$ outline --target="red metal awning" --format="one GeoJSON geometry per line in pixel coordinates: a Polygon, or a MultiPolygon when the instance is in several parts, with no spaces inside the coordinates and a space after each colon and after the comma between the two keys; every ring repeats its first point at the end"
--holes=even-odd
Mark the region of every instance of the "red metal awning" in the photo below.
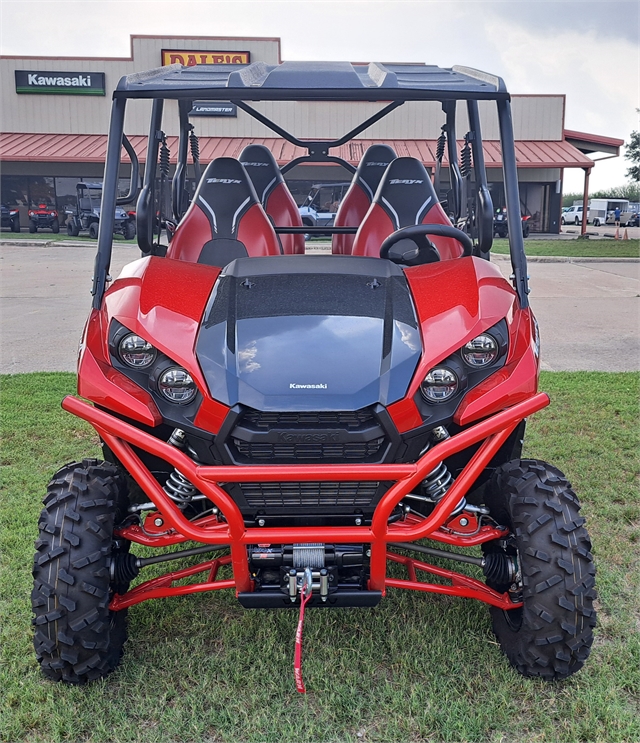
{"type": "MultiPolygon", "coordinates": [[[[103,163],[106,157],[107,135],[34,134],[30,133],[0,133],[0,161],[19,162],[103,163]]],[[[515,141],[517,164],[519,168],[579,168],[592,167],[594,162],[566,141],[515,141]]],[[[270,149],[279,165],[283,165],[298,157],[307,154],[305,150],[279,138],[261,138],[201,137],[199,141],[201,161],[207,163],[218,157],[238,157],[246,145],[257,143],[266,145],[270,149]]],[[[355,166],[359,163],[365,150],[372,144],[384,142],[392,147],[399,156],[410,156],[420,160],[428,167],[435,167],[436,140],[403,140],[399,139],[383,140],[357,139],[331,150],[331,154],[340,157],[355,166]]],[[[488,140],[483,142],[484,155],[487,168],[497,168],[502,166],[500,142],[488,140]]],[[[129,138],[141,162],[146,162],[147,136],[134,135],[129,138]]],[[[172,154],[171,159],[175,163],[178,146],[178,137],[168,136],[167,142],[172,154]]],[[[129,160],[123,150],[123,161],[129,160]]],[[[458,142],[458,150],[464,143],[458,142]]]]}

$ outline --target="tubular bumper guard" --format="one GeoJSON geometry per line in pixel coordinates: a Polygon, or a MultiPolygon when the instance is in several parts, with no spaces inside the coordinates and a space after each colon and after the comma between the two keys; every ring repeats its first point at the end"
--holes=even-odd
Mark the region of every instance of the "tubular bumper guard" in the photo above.
{"type": "Polygon", "coordinates": [[[508,594],[498,594],[479,580],[387,551],[387,542],[406,542],[427,538],[464,547],[475,545],[504,535],[506,531],[486,526],[474,536],[456,536],[439,529],[451,516],[453,510],[519,423],[525,418],[548,405],[550,400],[544,392],[538,394],[472,426],[431,448],[416,463],[363,465],[311,465],[200,466],[175,447],[73,396],[67,396],[62,403],[63,409],[90,423],[161,513],[166,536],[150,537],[139,527],[128,527],[122,535],[134,542],[155,546],[165,546],[191,540],[210,545],[231,545],[231,555],[149,581],[112,600],[111,609],[121,609],[149,598],[235,587],[238,594],[254,589],[248,566],[247,544],[338,543],[369,543],[371,548],[369,590],[385,594],[387,586],[475,598],[505,609],[517,607],[508,594]],[[218,483],[293,481],[341,481],[396,481],[378,503],[370,526],[246,528],[240,509],[218,483]],[[397,504],[444,459],[480,441],[481,446],[428,517],[389,524],[388,520],[397,504]],[[175,467],[218,507],[227,523],[204,517],[198,525],[187,519],[132,449],[132,445],[163,459],[175,467]],[[409,580],[386,578],[387,559],[406,565],[409,580]],[[178,579],[209,570],[209,578],[206,583],[172,586],[178,579]],[[451,585],[425,583],[417,580],[416,569],[451,580],[451,585]],[[230,563],[234,580],[215,580],[218,567],[230,563]]]}

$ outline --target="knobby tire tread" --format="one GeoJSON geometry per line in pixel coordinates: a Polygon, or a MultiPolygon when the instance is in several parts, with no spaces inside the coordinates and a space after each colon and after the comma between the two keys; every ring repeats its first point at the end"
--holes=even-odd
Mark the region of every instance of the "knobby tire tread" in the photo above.
{"type": "Polygon", "coordinates": [[[112,549],[113,527],[126,514],[127,500],[125,480],[116,466],[93,459],[86,459],[81,463],[70,463],[59,470],[49,484],[39,522],[39,533],[33,567],[34,587],[32,593],[33,623],[35,628],[34,643],[37,659],[45,676],[55,681],[80,684],[105,676],[119,664],[126,635],[126,611],[110,612],[108,607],[111,596],[109,561],[112,549]]]}
{"type": "Polygon", "coordinates": [[[491,607],[494,631],[510,662],[523,675],[559,680],[570,676],[583,666],[590,652],[596,618],[594,606],[595,593],[595,572],[590,541],[581,516],[578,498],[562,472],[546,462],[522,459],[510,462],[497,469],[488,487],[486,503],[495,519],[510,526],[514,535],[521,561],[524,607],[518,612],[522,623],[515,629],[504,611],[491,607]]]}

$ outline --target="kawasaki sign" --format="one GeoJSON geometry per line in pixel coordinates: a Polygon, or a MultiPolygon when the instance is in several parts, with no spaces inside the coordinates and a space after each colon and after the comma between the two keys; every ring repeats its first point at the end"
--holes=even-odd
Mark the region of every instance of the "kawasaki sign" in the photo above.
{"type": "Polygon", "coordinates": [[[58,94],[71,95],[105,95],[105,74],[101,72],[81,72],[35,71],[15,70],[16,93],[58,94]]]}

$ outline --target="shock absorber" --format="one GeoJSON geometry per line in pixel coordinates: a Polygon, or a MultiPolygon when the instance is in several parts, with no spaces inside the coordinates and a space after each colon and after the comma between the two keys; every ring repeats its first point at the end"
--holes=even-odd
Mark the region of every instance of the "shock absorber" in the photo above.
{"type": "Polygon", "coordinates": [[[438,199],[440,199],[440,185],[442,161],[443,160],[446,143],[446,137],[445,128],[443,125],[441,133],[437,141],[436,149],[434,181],[433,185],[438,199]]]}
{"type": "MultiPolygon", "coordinates": [[[[164,489],[168,496],[178,504],[182,508],[186,507],[195,497],[201,495],[199,491],[176,467],[168,478],[165,484],[164,489]]],[[[186,446],[186,433],[181,429],[175,428],[169,439],[168,443],[181,450],[185,450],[186,446]]],[[[196,459],[192,455],[193,453],[189,451],[189,455],[196,459]]]]}
{"type": "Polygon", "coordinates": [[[469,139],[469,133],[465,137],[464,144],[462,148],[460,157],[461,159],[460,170],[463,178],[470,176],[472,167],[472,154],[469,139]]]}
{"type": "MultiPolygon", "coordinates": [[[[436,504],[443,498],[454,481],[453,476],[444,462],[440,462],[427,476],[422,483],[422,489],[425,499],[436,504]]],[[[443,441],[451,437],[445,426],[437,426],[432,433],[432,438],[435,443],[443,441]]],[[[466,500],[463,496],[452,512],[452,515],[456,515],[462,511],[466,505],[466,500]]]]}
{"type": "Polygon", "coordinates": [[[189,141],[191,154],[194,166],[194,170],[196,179],[198,182],[200,179],[200,158],[199,141],[194,127],[191,123],[189,126],[189,141]]]}

